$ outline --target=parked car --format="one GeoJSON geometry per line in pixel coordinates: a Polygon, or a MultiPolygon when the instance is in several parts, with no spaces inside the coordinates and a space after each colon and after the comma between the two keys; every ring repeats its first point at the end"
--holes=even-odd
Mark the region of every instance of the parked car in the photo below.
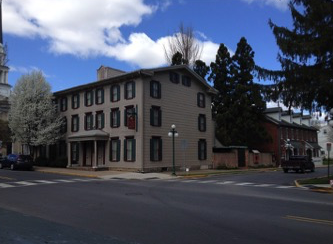
{"type": "Polygon", "coordinates": [[[0,159],[0,169],[7,167],[11,169],[11,170],[22,169],[32,170],[33,168],[33,160],[31,156],[29,155],[24,155],[12,154],[8,154],[7,157],[0,159]]]}
{"type": "Polygon", "coordinates": [[[282,167],[284,172],[286,173],[290,170],[293,170],[297,172],[301,171],[303,173],[306,171],[304,170],[309,170],[312,172],[316,171],[315,170],[315,166],[312,159],[310,157],[306,156],[291,156],[290,155],[289,160],[286,160],[282,161],[281,166],[282,167]]]}

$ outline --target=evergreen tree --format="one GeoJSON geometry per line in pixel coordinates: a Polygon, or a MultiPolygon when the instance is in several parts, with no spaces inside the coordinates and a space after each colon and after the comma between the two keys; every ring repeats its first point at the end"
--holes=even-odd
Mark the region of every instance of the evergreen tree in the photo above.
{"type": "Polygon", "coordinates": [[[173,66],[174,65],[179,65],[183,64],[183,60],[182,55],[181,53],[177,51],[172,57],[172,61],[171,65],[173,66]]]}
{"type": "Polygon", "coordinates": [[[217,54],[215,63],[211,64],[212,73],[209,78],[214,82],[214,86],[219,92],[213,103],[213,110],[215,114],[216,122],[216,135],[223,145],[239,145],[253,147],[260,141],[268,139],[267,133],[262,126],[263,115],[266,105],[260,93],[260,85],[253,83],[253,75],[255,67],[254,59],[254,52],[244,37],[240,41],[237,45],[237,49],[232,59],[227,49],[222,43],[217,54]]]}
{"type": "Polygon", "coordinates": [[[201,60],[196,60],[194,65],[193,70],[200,76],[201,76],[204,80],[210,70],[210,67],[206,65],[206,63],[201,60]]]}
{"type": "Polygon", "coordinates": [[[279,27],[270,20],[269,24],[273,31],[278,45],[280,49],[278,56],[282,69],[281,71],[270,71],[259,68],[259,76],[264,79],[271,78],[279,85],[279,90],[284,104],[289,107],[294,106],[311,110],[315,107],[323,107],[327,110],[333,107],[333,9],[333,0],[293,0],[289,5],[293,22],[293,28],[279,27]]]}
{"type": "Polygon", "coordinates": [[[61,136],[60,131],[63,121],[57,112],[55,106],[52,101],[52,97],[51,88],[40,71],[33,71],[32,73],[21,76],[16,83],[16,84],[10,97],[11,107],[9,114],[9,126],[12,132],[12,138],[14,141],[18,141],[29,146],[30,150],[34,146],[38,146],[54,144],[61,136]]]}

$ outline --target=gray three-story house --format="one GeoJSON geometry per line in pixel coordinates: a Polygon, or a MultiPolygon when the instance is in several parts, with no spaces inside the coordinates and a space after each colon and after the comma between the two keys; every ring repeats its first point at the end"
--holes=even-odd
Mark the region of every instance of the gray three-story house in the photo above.
{"type": "Polygon", "coordinates": [[[105,167],[116,169],[130,169],[144,172],[162,170],[169,170],[172,166],[172,138],[167,135],[174,124],[179,135],[175,140],[176,168],[209,168],[211,164],[212,151],[214,132],[211,109],[211,98],[216,92],[207,82],[185,65],[151,69],[143,69],[127,73],[122,71],[102,66],[97,71],[98,81],[60,91],[54,93],[59,110],[65,121],[63,130],[64,138],[59,145],[60,153],[68,156],[68,167],[84,166],[95,168],[105,167]]]}

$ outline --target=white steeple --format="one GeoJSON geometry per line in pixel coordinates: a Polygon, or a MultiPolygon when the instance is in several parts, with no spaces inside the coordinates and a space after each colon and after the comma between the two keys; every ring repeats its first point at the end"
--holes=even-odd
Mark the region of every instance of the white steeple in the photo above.
{"type": "Polygon", "coordinates": [[[10,93],[11,86],[8,83],[8,77],[9,67],[6,66],[6,51],[4,48],[3,42],[2,27],[2,0],[0,0],[0,99],[4,97],[7,98],[9,97],[10,93]]]}

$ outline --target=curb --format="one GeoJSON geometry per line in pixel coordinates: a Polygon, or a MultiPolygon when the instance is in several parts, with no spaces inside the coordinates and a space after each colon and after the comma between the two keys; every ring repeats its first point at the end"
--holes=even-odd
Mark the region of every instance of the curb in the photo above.
{"type": "Polygon", "coordinates": [[[304,185],[304,186],[298,183],[298,180],[295,180],[294,182],[297,188],[298,187],[303,187],[303,188],[305,187],[309,189],[310,191],[322,193],[329,193],[333,194],[333,188],[321,187],[317,187],[310,185],[304,185]]]}
{"type": "Polygon", "coordinates": [[[43,173],[56,174],[64,175],[73,176],[81,177],[92,178],[99,178],[98,176],[92,175],[87,175],[75,173],[62,172],[54,171],[49,171],[39,170],[35,170],[35,171],[43,173]]]}

